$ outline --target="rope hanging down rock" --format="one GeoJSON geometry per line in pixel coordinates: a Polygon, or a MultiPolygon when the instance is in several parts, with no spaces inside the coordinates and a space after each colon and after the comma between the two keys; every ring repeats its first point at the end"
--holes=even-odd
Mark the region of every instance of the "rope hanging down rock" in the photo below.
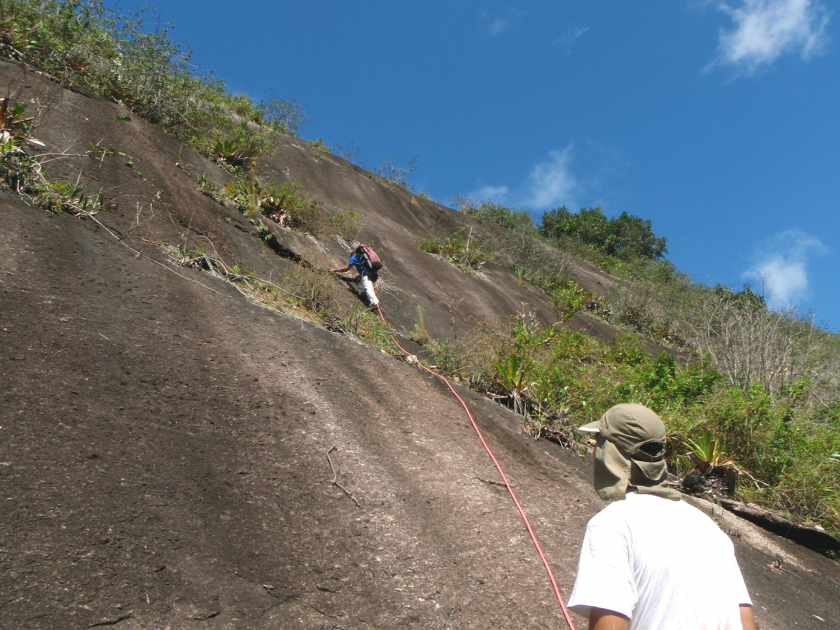
{"type": "MultiPolygon", "coordinates": [[[[544,554],[528,519],[511,486],[498,461],[487,444],[479,428],[465,402],[446,377],[430,369],[418,360],[417,363],[422,369],[439,378],[445,383],[451,392],[461,403],[485,450],[491,458],[524,522],[533,543],[540,557],[547,572],[555,594],[560,605],[566,622],[570,630],[575,630],[574,626],[550,566],[544,554]]],[[[393,335],[389,331],[389,335],[394,343],[407,357],[413,356],[399,344],[393,335]]],[[[376,304],[381,319],[387,328],[387,323],[382,312],[381,306],[376,304]]]]}

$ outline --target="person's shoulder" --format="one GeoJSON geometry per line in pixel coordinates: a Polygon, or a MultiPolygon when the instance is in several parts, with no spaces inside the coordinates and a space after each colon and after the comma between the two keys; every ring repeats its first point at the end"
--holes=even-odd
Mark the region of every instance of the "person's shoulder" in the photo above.
{"type": "Polygon", "coordinates": [[[681,515],[687,520],[691,520],[700,526],[706,527],[713,530],[721,533],[724,537],[728,539],[723,533],[717,523],[705,512],[701,509],[690,504],[687,501],[683,500],[679,502],[681,515]]]}
{"type": "Polygon", "coordinates": [[[619,521],[623,520],[630,509],[630,505],[626,499],[622,500],[617,500],[612,502],[603,508],[591,518],[588,524],[591,527],[604,526],[619,521]]]}
{"type": "Polygon", "coordinates": [[[623,500],[614,501],[604,508],[589,521],[591,525],[598,526],[619,521],[623,521],[628,523],[655,518],[665,513],[679,513],[683,509],[680,505],[683,501],[675,501],[653,495],[633,493],[628,493],[623,500]]]}
{"type": "Polygon", "coordinates": [[[681,527],[684,532],[691,532],[693,536],[701,536],[708,540],[719,538],[729,540],[710,516],[700,509],[683,500],[671,500],[651,495],[638,495],[631,500],[630,505],[636,518],[643,521],[655,520],[663,524],[667,527],[681,527]]]}

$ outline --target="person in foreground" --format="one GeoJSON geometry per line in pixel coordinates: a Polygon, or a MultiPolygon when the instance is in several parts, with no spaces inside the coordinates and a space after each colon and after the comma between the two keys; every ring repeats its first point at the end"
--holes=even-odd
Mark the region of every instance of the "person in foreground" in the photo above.
{"type": "Polygon", "coordinates": [[[733,543],[708,516],[680,499],[680,494],[668,486],[668,474],[664,454],[666,432],[661,419],[650,409],[638,404],[620,404],[611,408],[596,422],[583,426],[579,430],[595,434],[595,488],[601,498],[612,502],[589,521],[582,547],[576,581],[568,608],[589,619],[589,630],[756,630],[750,598],[735,558],[733,543]]]}

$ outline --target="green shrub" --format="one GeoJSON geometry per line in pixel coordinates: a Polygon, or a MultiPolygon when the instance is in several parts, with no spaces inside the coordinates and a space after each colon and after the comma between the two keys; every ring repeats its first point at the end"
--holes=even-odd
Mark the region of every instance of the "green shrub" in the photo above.
{"type": "Polygon", "coordinates": [[[509,208],[489,201],[485,201],[477,205],[466,199],[461,198],[462,202],[462,211],[483,221],[495,224],[514,231],[535,235],[537,231],[527,210],[509,208]]]}
{"type": "Polygon", "coordinates": [[[487,256],[480,246],[472,237],[472,229],[465,226],[460,229],[451,236],[443,238],[432,236],[422,240],[418,245],[421,250],[441,257],[464,271],[475,271],[480,270],[487,259],[487,256]]]}
{"type": "Polygon", "coordinates": [[[334,233],[348,241],[356,241],[360,235],[366,223],[361,223],[353,207],[336,212],[329,217],[329,224],[334,233]]]}
{"type": "Polygon", "coordinates": [[[607,255],[630,261],[635,258],[652,259],[661,258],[667,251],[665,238],[656,236],[649,222],[623,212],[618,218],[608,219],[600,208],[583,209],[577,214],[570,213],[564,206],[546,213],[542,217],[539,232],[545,237],[555,239],[570,238],[602,250],[607,255]]]}
{"type": "Polygon", "coordinates": [[[576,282],[566,277],[552,281],[549,290],[552,297],[552,304],[564,320],[569,318],[581,310],[588,304],[593,301],[593,297],[591,293],[576,282]]]}
{"type": "Polygon", "coordinates": [[[834,454],[840,452],[840,423],[835,416],[818,413],[809,403],[809,384],[803,383],[771,396],[757,381],[745,391],[729,385],[725,377],[704,361],[682,364],[666,353],[655,356],[641,349],[639,336],[620,336],[607,344],[564,328],[540,331],[529,317],[521,316],[506,325],[481,324],[455,341],[431,342],[437,366],[444,373],[467,380],[472,388],[507,402],[525,416],[525,424],[533,434],[571,417],[578,425],[598,419],[607,409],[618,403],[635,402],[649,406],[662,416],[668,430],[668,459],[675,470],[686,472],[695,466],[687,457],[685,443],[700,443],[707,431],[725,446],[725,454],[743,472],[737,492],[765,506],[781,508],[797,521],[819,523],[834,530],[840,529],[840,501],[836,490],[840,475],[834,454]]]}
{"type": "MultiPolygon", "coordinates": [[[[223,190],[224,194],[235,203],[246,216],[256,210],[279,224],[313,234],[317,237],[322,236],[328,229],[330,222],[321,207],[303,191],[303,185],[298,182],[284,182],[278,187],[273,177],[268,183],[261,183],[252,173],[250,177],[241,177],[227,184],[223,190]]],[[[341,217],[336,222],[338,229],[345,228],[349,233],[354,230],[351,218],[355,218],[355,212],[352,217],[348,215],[341,217]],[[341,224],[342,217],[346,221],[341,224]]]]}
{"type": "Polygon", "coordinates": [[[313,312],[320,313],[326,310],[337,312],[342,310],[340,306],[345,293],[340,286],[335,283],[331,275],[322,271],[301,267],[284,274],[281,286],[297,297],[300,305],[313,312]]]}
{"type": "Polygon", "coordinates": [[[316,140],[310,141],[307,143],[314,148],[325,153],[332,153],[332,149],[320,138],[316,140]]]}

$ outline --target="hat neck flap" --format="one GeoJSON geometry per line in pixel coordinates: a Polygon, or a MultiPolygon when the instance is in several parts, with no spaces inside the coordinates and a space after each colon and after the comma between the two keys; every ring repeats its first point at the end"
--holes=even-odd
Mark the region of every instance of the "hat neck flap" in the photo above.
{"type": "Polygon", "coordinates": [[[639,494],[650,494],[672,500],[680,500],[680,493],[669,487],[666,461],[661,456],[653,458],[642,452],[638,452],[635,456],[627,457],[611,442],[599,433],[596,440],[595,461],[595,488],[602,500],[625,500],[627,492],[635,492],[639,494]]]}

